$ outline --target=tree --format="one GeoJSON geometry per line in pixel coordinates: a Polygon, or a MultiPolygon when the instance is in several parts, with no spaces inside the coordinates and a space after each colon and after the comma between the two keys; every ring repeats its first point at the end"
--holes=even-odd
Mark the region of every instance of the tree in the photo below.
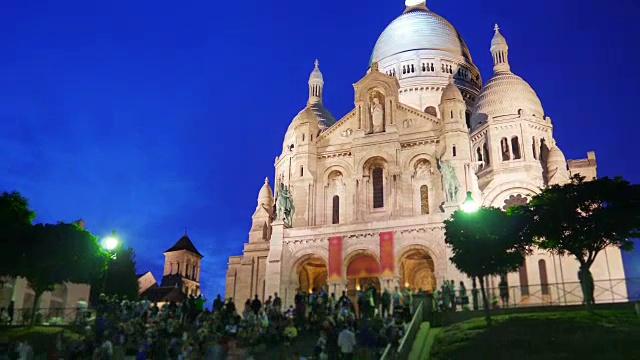
{"type": "Polygon", "coordinates": [[[114,256],[109,258],[107,268],[102,277],[93,281],[91,292],[91,298],[94,302],[101,293],[111,296],[116,295],[120,297],[125,297],[130,300],[137,300],[139,287],[138,284],[138,278],[136,273],[135,252],[131,247],[125,248],[118,248],[115,252],[114,256]]]}
{"type": "Polygon", "coordinates": [[[101,248],[95,236],[74,224],[61,223],[55,224],[38,224],[31,227],[26,248],[26,263],[20,274],[26,278],[34,293],[34,302],[32,310],[32,325],[35,321],[36,310],[41,294],[46,291],[52,291],[55,286],[65,282],[84,283],[91,283],[102,275],[106,265],[107,255],[101,248]]]}
{"type": "Polygon", "coordinates": [[[457,211],[452,214],[451,218],[445,221],[445,242],[451,247],[453,254],[450,261],[462,272],[472,278],[477,277],[480,284],[486,320],[489,326],[491,323],[490,309],[485,287],[485,276],[501,275],[518,269],[524,262],[525,257],[531,250],[531,242],[522,236],[522,231],[526,223],[523,215],[519,214],[510,215],[497,208],[489,207],[484,207],[473,213],[466,213],[462,211],[457,211]]]}
{"type": "Polygon", "coordinates": [[[17,276],[24,263],[25,251],[26,237],[36,213],[29,209],[29,201],[18,192],[14,191],[9,193],[5,191],[0,198],[0,245],[3,249],[0,252],[0,275],[17,276]]]}
{"type": "Polygon", "coordinates": [[[580,264],[579,277],[583,294],[584,303],[588,306],[594,303],[593,295],[594,285],[590,269],[600,251],[612,245],[631,252],[634,243],[629,239],[640,236],[640,186],[632,185],[621,177],[611,178],[606,177],[587,182],[581,175],[576,175],[571,178],[571,182],[563,185],[553,185],[546,188],[539,194],[533,197],[527,206],[519,211],[528,214],[527,236],[534,238],[538,247],[559,255],[572,254],[580,264]]]}

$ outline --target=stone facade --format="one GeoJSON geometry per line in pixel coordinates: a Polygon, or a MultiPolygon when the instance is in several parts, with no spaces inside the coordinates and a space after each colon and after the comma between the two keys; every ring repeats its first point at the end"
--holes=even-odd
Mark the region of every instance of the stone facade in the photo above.
{"type": "MultiPolygon", "coordinates": [[[[225,295],[242,302],[256,295],[263,299],[277,291],[286,304],[291,304],[297,288],[306,291],[322,286],[337,294],[344,290],[352,293],[364,282],[372,282],[382,288],[407,287],[431,290],[445,279],[472,285],[449,261],[451,254],[444,242],[443,221],[461,206],[468,191],[480,205],[502,207],[523,203],[547,185],[567,182],[571,174],[579,173],[591,179],[596,177],[595,153],[589,151],[587,159],[566,161],[553,136],[553,126],[534,90],[523,79],[511,72],[507,42],[496,26],[490,50],[494,60],[494,73],[484,86],[467,48],[455,28],[444,19],[427,9],[424,2],[411,1],[404,12],[385,29],[375,46],[368,71],[354,86],[354,108],[337,122],[323,104],[324,83],[317,60],[309,80],[309,99],[305,108],[294,118],[285,134],[281,153],[275,160],[275,197],[267,179],[260,191],[250,233],[242,255],[229,258],[225,295]],[[290,191],[295,210],[290,224],[275,216],[273,208],[285,186],[290,191]],[[376,274],[362,270],[358,276],[355,265],[378,264],[390,255],[393,260],[392,273],[376,274]],[[340,256],[341,267],[333,277],[328,275],[332,250],[340,256]],[[381,254],[381,233],[393,233],[392,249],[381,254]],[[340,248],[330,248],[329,239],[341,236],[340,248]]],[[[530,303],[561,295],[549,294],[549,284],[577,281],[577,261],[539,252],[528,259],[524,268],[508,277],[510,286],[527,286],[514,301],[530,303]]],[[[608,249],[599,256],[592,269],[595,281],[625,278],[619,249],[608,249]]],[[[626,299],[626,286],[616,283],[614,301],[626,299]]],[[[490,279],[489,286],[497,286],[497,279],[490,279]]]]}

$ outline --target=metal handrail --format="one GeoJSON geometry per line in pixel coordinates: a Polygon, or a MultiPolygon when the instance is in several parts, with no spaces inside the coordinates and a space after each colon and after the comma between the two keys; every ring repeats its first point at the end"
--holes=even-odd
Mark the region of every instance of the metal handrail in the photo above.
{"type": "Polygon", "coordinates": [[[406,332],[401,340],[397,350],[394,350],[391,344],[388,344],[380,360],[385,360],[398,359],[403,360],[407,359],[424,318],[423,311],[424,313],[424,301],[420,301],[417,307],[406,332]]]}

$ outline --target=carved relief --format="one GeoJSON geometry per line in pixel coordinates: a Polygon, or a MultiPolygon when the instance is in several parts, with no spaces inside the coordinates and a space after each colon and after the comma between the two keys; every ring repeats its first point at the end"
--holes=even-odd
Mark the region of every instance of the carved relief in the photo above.
{"type": "Polygon", "coordinates": [[[342,137],[347,138],[348,138],[353,134],[353,130],[350,128],[348,128],[340,133],[342,137]]]}
{"type": "Polygon", "coordinates": [[[413,120],[412,119],[408,119],[403,121],[403,128],[406,129],[410,128],[413,124],[413,120]]]}
{"type": "Polygon", "coordinates": [[[429,161],[427,160],[421,160],[416,163],[414,177],[419,178],[427,177],[433,173],[433,170],[429,161]]]}

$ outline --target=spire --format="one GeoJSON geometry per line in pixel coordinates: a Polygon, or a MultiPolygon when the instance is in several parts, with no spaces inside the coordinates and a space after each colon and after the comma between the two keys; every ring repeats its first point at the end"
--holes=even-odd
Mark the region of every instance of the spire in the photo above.
{"type": "Polygon", "coordinates": [[[495,24],[494,29],[494,35],[491,42],[491,47],[490,49],[493,57],[494,69],[494,73],[503,72],[510,72],[510,67],[508,57],[508,50],[509,48],[506,40],[500,32],[500,28],[498,24],[495,24]]]}
{"type": "Polygon", "coordinates": [[[316,59],[314,63],[315,66],[313,70],[310,75],[308,85],[309,83],[309,95],[308,104],[322,103],[322,95],[324,82],[323,80],[323,76],[319,69],[319,61],[316,59]]]}
{"type": "Polygon", "coordinates": [[[424,10],[428,11],[428,9],[426,5],[426,0],[405,0],[405,4],[406,8],[404,12],[404,13],[408,12],[412,10],[424,10]]]}

